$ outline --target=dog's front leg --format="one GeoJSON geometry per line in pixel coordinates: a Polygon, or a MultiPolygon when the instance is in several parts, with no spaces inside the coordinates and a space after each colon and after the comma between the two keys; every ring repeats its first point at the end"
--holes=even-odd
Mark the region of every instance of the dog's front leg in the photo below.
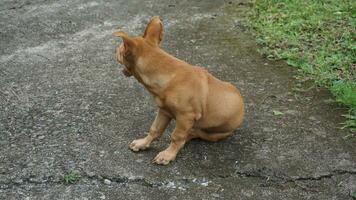
{"type": "Polygon", "coordinates": [[[166,114],[160,109],[159,109],[155,119],[151,127],[147,136],[143,138],[135,140],[129,145],[129,148],[134,151],[144,150],[145,149],[149,147],[152,142],[160,137],[163,133],[165,129],[171,120],[171,117],[166,114]]]}
{"type": "Polygon", "coordinates": [[[159,164],[166,165],[171,161],[175,159],[177,154],[182,147],[184,146],[185,142],[189,140],[189,135],[188,131],[193,127],[194,119],[194,115],[187,114],[189,115],[186,115],[176,116],[176,126],[171,136],[171,142],[168,148],[163,151],[160,152],[153,160],[154,163],[159,164]]]}

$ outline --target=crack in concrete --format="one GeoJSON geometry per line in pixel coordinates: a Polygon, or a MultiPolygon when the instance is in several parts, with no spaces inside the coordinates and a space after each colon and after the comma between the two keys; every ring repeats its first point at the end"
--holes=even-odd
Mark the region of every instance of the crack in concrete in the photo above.
{"type": "Polygon", "coordinates": [[[316,176],[294,176],[292,177],[284,175],[279,175],[273,171],[269,171],[273,173],[264,173],[269,170],[267,168],[264,168],[256,170],[241,172],[243,171],[235,171],[235,175],[236,174],[242,177],[250,177],[257,178],[265,180],[266,181],[259,186],[266,187],[270,187],[273,185],[282,186],[287,183],[290,183],[295,185],[305,191],[312,192],[319,192],[319,190],[304,185],[299,183],[302,183],[310,181],[320,181],[324,179],[329,179],[335,176],[338,176],[347,174],[352,175],[356,175],[356,170],[334,170],[328,173],[316,176]],[[260,172],[265,172],[263,173],[260,172]]]}
{"type": "Polygon", "coordinates": [[[185,178],[169,180],[158,181],[150,180],[146,178],[142,177],[138,177],[116,176],[111,177],[107,176],[102,176],[98,175],[90,176],[87,173],[84,177],[87,179],[95,180],[99,182],[101,182],[105,184],[105,180],[109,180],[110,182],[126,186],[130,184],[136,184],[147,187],[160,188],[175,188],[183,190],[193,185],[195,185],[208,186],[211,181],[207,179],[203,178],[185,178]]]}
{"type": "Polygon", "coordinates": [[[33,185],[52,184],[59,184],[64,183],[64,182],[60,180],[56,180],[53,176],[48,176],[50,177],[44,177],[43,179],[39,180],[37,180],[33,177],[26,177],[19,179],[13,180],[7,181],[9,182],[0,181],[0,189],[9,189],[15,187],[19,187],[23,185],[33,185]]]}
{"type": "MultiPolygon", "coordinates": [[[[80,183],[78,182],[88,180],[93,180],[99,183],[109,185],[113,183],[118,184],[124,186],[131,184],[135,184],[140,185],[146,187],[152,187],[175,188],[179,189],[184,190],[192,185],[208,186],[209,182],[212,182],[207,179],[203,178],[200,179],[196,178],[191,179],[187,178],[169,180],[157,181],[147,179],[143,177],[114,176],[96,175],[90,175],[86,173],[81,173],[79,180],[71,184],[80,183]],[[110,183],[105,183],[107,179],[110,183]]],[[[51,177],[44,177],[43,176],[41,180],[37,180],[33,177],[26,177],[21,179],[11,180],[7,182],[0,181],[0,189],[10,189],[14,187],[18,187],[26,185],[41,185],[45,184],[54,185],[72,185],[66,183],[62,178],[50,176],[51,177]]]]}
{"type": "MultiPolygon", "coordinates": [[[[114,176],[90,175],[86,173],[82,173],[79,181],[72,184],[77,184],[81,180],[94,180],[100,183],[105,184],[109,184],[113,183],[125,186],[132,184],[137,184],[146,187],[153,187],[176,188],[184,190],[190,186],[195,185],[207,186],[213,181],[203,178],[186,178],[169,180],[159,181],[155,181],[147,179],[143,177],[114,176]],[[104,183],[106,179],[110,183],[104,183]]],[[[334,170],[326,174],[315,176],[296,176],[292,177],[284,175],[281,175],[271,170],[266,168],[254,170],[248,171],[235,171],[234,174],[240,177],[251,178],[257,178],[262,179],[266,181],[266,183],[273,183],[277,184],[286,183],[293,183],[305,190],[316,191],[300,185],[296,182],[311,181],[318,181],[331,178],[334,176],[345,175],[345,174],[356,175],[356,170],[334,170]]],[[[66,185],[66,183],[60,178],[52,176],[44,177],[40,180],[35,179],[35,177],[27,177],[20,179],[13,180],[6,182],[0,181],[0,189],[10,189],[14,187],[19,187],[23,185],[36,185],[51,184],[49,185],[61,184],[66,185]]],[[[219,178],[223,178],[235,177],[232,175],[225,176],[219,176],[219,178]]],[[[262,184],[261,186],[267,187],[272,186],[269,184],[262,184]]]]}
{"type": "Polygon", "coordinates": [[[352,174],[352,175],[356,174],[356,170],[352,171],[351,169],[351,171],[345,170],[334,170],[330,173],[326,174],[317,176],[309,177],[294,177],[289,181],[296,181],[313,180],[321,180],[327,178],[332,178],[332,177],[337,175],[352,174]]]}
{"type": "Polygon", "coordinates": [[[312,180],[318,181],[324,179],[331,178],[334,176],[348,174],[352,175],[356,174],[356,170],[334,170],[328,173],[320,175],[314,176],[291,176],[281,175],[266,168],[261,168],[263,169],[260,169],[248,171],[242,172],[244,171],[235,171],[235,174],[240,175],[238,176],[252,177],[256,178],[265,179],[268,181],[270,180],[275,182],[280,181],[285,182],[306,181],[314,181],[312,180]],[[271,171],[269,172],[265,173],[267,172],[265,171],[271,171]]]}

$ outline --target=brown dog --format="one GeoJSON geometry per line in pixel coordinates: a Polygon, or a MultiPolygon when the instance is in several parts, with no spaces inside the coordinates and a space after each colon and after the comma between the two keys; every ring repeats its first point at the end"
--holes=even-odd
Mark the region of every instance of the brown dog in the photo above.
{"type": "Polygon", "coordinates": [[[142,37],[131,37],[121,31],[114,32],[113,36],[121,37],[124,43],[117,47],[116,54],[117,61],[124,65],[123,73],[127,76],[133,75],[152,95],[158,107],[158,113],[151,127],[147,136],[141,139],[134,140],[129,146],[131,150],[136,151],[143,150],[149,147],[152,142],[160,137],[173,117],[177,123],[171,137],[171,142],[168,148],[161,152],[154,158],[153,162],[165,165],[176,158],[176,155],[186,142],[194,138],[199,138],[210,141],[217,141],[225,138],[233,134],[233,130],[237,128],[243,120],[244,110],[243,100],[238,89],[226,82],[221,81],[210,74],[204,69],[196,66],[191,65],[170,55],[158,47],[163,37],[162,23],[158,17],[152,17],[142,37]]]}

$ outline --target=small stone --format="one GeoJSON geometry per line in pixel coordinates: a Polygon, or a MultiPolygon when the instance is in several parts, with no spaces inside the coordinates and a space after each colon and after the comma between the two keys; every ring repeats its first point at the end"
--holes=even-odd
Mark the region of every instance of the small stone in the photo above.
{"type": "Polygon", "coordinates": [[[202,182],[201,185],[207,187],[209,185],[209,181],[205,181],[207,182],[202,182]]]}
{"type": "Polygon", "coordinates": [[[298,114],[298,111],[294,110],[288,110],[284,112],[287,114],[294,115],[298,114]]]}
{"type": "Polygon", "coordinates": [[[264,127],[263,130],[265,132],[271,132],[275,131],[275,129],[270,127],[264,127]]]}
{"type": "Polygon", "coordinates": [[[325,103],[330,104],[335,102],[335,100],[331,99],[327,99],[322,101],[325,103]]]}
{"type": "Polygon", "coordinates": [[[0,168],[0,174],[5,174],[7,171],[5,168],[0,168]]]}
{"type": "Polygon", "coordinates": [[[314,121],[318,120],[313,116],[311,116],[307,119],[314,121]]]}
{"type": "Polygon", "coordinates": [[[106,199],[106,196],[103,194],[98,198],[102,199],[106,199]]]}
{"type": "Polygon", "coordinates": [[[183,187],[179,186],[178,189],[181,190],[185,191],[186,189],[183,187]]]}
{"type": "Polygon", "coordinates": [[[168,188],[172,188],[175,189],[176,187],[175,183],[170,181],[171,182],[167,182],[169,183],[165,186],[168,188]]]}
{"type": "Polygon", "coordinates": [[[104,184],[109,185],[111,184],[111,181],[108,179],[104,179],[104,184]]]}
{"type": "Polygon", "coordinates": [[[32,162],[31,162],[27,164],[27,167],[32,167],[36,165],[32,162]]]}
{"type": "Polygon", "coordinates": [[[41,140],[45,138],[45,136],[43,135],[42,135],[37,138],[41,140]]]}
{"type": "Polygon", "coordinates": [[[254,191],[250,190],[243,190],[241,191],[242,195],[243,195],[247,197],[252,197],[254,195],[254,191]]]}
{"type": "Polygon", "coordinates": [[[325,138],[327,134],[326,133],[324,130],[319,130],[317,129],[312,132],[315,133],[316,136],[317,134],[317,136],[325,138]]]}
{"type": "Polygon", "coordinates": [[[14,183],[20,184],[23,183],[23,180],[21,179],[16,179],[15,178],[14,183]]]}
{"type": "Polygon", "coordinates": [[[216,193],[213,193],[210,195],[216,198],[219,198],[220,196],[220,195],[216,193]]]}
{"type": "Polygon", "coordinates": [[[278,155],[277,160],[282,163],[283,162],[285,161],[286,157],[284,156],[279,156],[278,155]]]}
{"type": "Polygon", "coordinates": [[[95,176],[95,173],[93,172],[87,172],[88,177],[89,177],[91,178],[95,176]]]}

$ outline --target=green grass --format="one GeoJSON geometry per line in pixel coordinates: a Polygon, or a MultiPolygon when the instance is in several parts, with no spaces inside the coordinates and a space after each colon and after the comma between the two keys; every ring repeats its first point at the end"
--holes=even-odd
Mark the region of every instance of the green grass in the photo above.
{"type": "Polygon", "coordinates": [[[336,101],[348,107],[350,112],[345,116],[346,121],[343,127],[348,129],[352,132],[356,132],[356,46],[355,42],[356,36],[356,19],[355,0],[256,0],[252,14],[250,16],[250,24],[257,34],[257,41],[261,46],[260,52],[270,59],[284,59],[289,65],[299,68],[303,76],[306,76],[315,81],[316,85],[328,88],[335,97],[336,101]]]}
{"type": "Polygon", "coordinates": [[[65,175],[64,175],[63,179],[64,183],[68,184],[72,184],[80,180],[81,177],[79,173],[74,171],[71,171],[69,172],[65,175]]]}
{"type": "Polygon", "coordinates": [[[356,191],[351,193],[351,197],[354,199],[356,199],[356,191]]]}

